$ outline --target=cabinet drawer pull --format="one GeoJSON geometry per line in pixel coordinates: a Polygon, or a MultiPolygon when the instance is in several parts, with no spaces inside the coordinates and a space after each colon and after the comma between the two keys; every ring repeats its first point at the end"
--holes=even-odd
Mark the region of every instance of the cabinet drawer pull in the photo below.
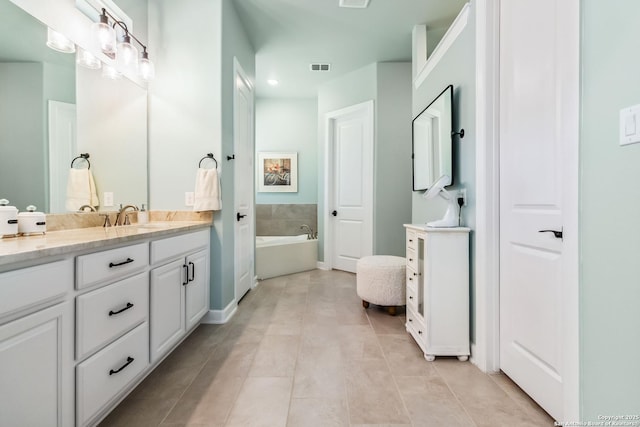
{"type": "Polygon", "coordinates": [[[134,358],[129,356],[125,364],[116,370],[112,369],[109,371],[109,375],[112,375],[120,372],[124,369],[134,361],[134,358]]]}
{"type": "Polygon", "coordinates": [[[187,265],[185,263],[183,266],[185,277],[185,282],[183,282],[183,286],[187,285],[189,282],[189,270],[187,265]]]}
{"type": "Polygon", "coordinates": [[[409,277],[409,280],[412,281],[413,281],[413,277],[409,277]]]}
{"type": "Polygon", "coordinates": [[[112,311],[114,310],[109,311],[108,315],[111,316],[121,313],[135,306],[133,305],[135,304],[128,302],[125,307],[117,311],[112,311]]]}
{"type": "Polygon", "coordinates": [[[410,244],[412,242],[414,241],[411,239],[409,239],[410,244]]]}
{"type": "Polygon", "coordinates": [[[417,273],[414,272],[413,275],[416,276],[417,276],[417,273]]]}
{"type": "Polygon", "coordinates": [[[410,317],[409,320],[409,322],[412,322],[413,321],[410,317]]]}
{"type": "Polygon", "coordinates": [[[408,296],[410,297],[408,298],[412,300],[414,298],[412,296],[408,296]]]}
{"type": "Polygon", "coordinates": [[[409,258],[409,261],[411,262],[414,260],[411,258],[409,258]]]}
{"type": "Polygon", "coordinates": [[[419,329],[418,334],[420,334],[421,336],[422,332],[421,329],[420,331],[419,329]]]}
{"type": "Polygon", "coordinates": [[[109,263],[109,268],[113,268],[114,267],[123,265],[128,264],[134,262],[134,259],[130,258],[125,259],[127,260],[117,263],[112,263],[114,262],[109,263]]]}
{"type": "Polygon", "coordinates": [[[191,268],[191,277],[187,280],[189,281],[187,282],[194,281],[195,275],[195,264],[192,262],[190,262],[188,263],[191,268]]]}

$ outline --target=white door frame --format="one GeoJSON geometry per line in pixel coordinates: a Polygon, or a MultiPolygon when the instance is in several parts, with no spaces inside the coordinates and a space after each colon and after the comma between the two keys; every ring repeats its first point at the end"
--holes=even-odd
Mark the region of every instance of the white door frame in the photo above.
{"type": "MultiPolygon", "coordinates": [[[[476,127],[476,179],[477,185],[475,285],[476,289],[475,342],[472,348],[472,362],[485,372],[495,372],[500,369],[499,296],[499,224],[499,54],[499,20],[500,0],[476,0],[476,127]]],[[[563,411],[565,420],[575,421],[580,419],[579,385],[579,273],[578,195],[579,189],[579,79],[575,78],[570,92],[572,101],[563,112],[566,122],[564,139],[566,146],[563,161],[565,173],[563,195],[566,211],[563,240],[566,263],[562,278],[565,289],[562,296],[563,312],[563,411]]],[[[564,20],[566,28],[565,37],[572,37],[571,43],[579,47],[580,11],[579,0],[568,0],[559,5],[571,19],[564,20]]],[[[579,48],[570,59],[572,68],[563,72],[579,75],[579,48]]]]}
{"type": "MultiPolygon", "coordinates": [[[[251,101],[250,105],[252,117],[252,127],[249,132],[253,140],[253,149],[247,153],[252,159],[250,163],[252,166],[250,171],[240,171],[237,162],[234,166],[234,183],[240,177],[246,178],[247,174],[250,174],[250,181],[254,186],[255,180],[254,175],[255,171],[253,158],[255,151],[255,104],[254,99],[255,89],[249,78],[236,57],[234,57],[233,102],[233,121],[234,143],[234,153],[238,145],[237,137],[238,133],[237,128],[238,124],[235,118],[236,114],[235,108],[238,104],[238,87],[237,83],[238,79],[242,80],[245,85],[251,92],[251,101]]],[[[237,250],[238,246],[236,243],[234,246],[234,273],[234,300],[236,304],[241,296],[237,295],[237,290],[240,273],[240,264],[237,260],[238,253],[237,250]]],[[[250,230],[250,235],[255,236],[255,191],[252,191],[252,196],[249,210],[251,214],[251,219],[249,224],[250,230]]],[[[255,288],[257,281],[255,274],[255,239],[251,249],[250,262],[252,273],[252,281],[251,288],[255,288]]],[[[238,240],[239,235],[234,217],[234,242],[238,240]]],[[[234,213],[238,211],[236,204],[236,199],[235,195],[236,187],[234,184],[234,213]]]]}
{"type": "MultiPolygon", "coordinates": [[[[329,270],[333,269],[333,223],[329,216],[329,212],[334,195],[333,190],[334,180],[333,182],[334,130],[335,120],[340,117],[348,114],[352,114],[359,111],[363,111],[366,115],[365,127],[369,130],[368,135],[371,139],[370,141],[372,149],[372,163],[375,159],[374,112],[374,101],[370,100],[362,103],[353,105],[336,111],[325,113],[325,151],[324,162],[325,166],[324,189],[324,204],[325,212],[323,213],[324,223],[324,263],[323,268],[329,270]]],[[[369,211],[372,235],[370,240],[372,247],[371,253],[373,253],[373,205],[369,211]]],[[[373,181],[373,163],[371,166],[372,174],[371,178],[373,181]]]]}

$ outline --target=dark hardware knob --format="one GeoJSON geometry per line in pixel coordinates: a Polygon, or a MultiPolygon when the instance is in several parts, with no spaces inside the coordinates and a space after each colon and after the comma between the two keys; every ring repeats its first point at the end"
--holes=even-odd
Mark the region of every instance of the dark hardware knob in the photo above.
{"type": "Polygon", "coordinates": [[[416,276],[417,276],[417,273],[414,272],[413,275],[416,276]]]}
{"type": "Polygon", "coordinates": [[[411,239],[409,239],[409,242],[411,243],[414,241],[411,239]]]}
{"type": "Polygon", "coordinates": [[[409,261],[411,262],[414,260],[411,258],[409,258],[409,261]]]}
{"type": "Polygon", "coordinates": [[[238,221],[239,221],[243,218],[247,216],[248,215],[243,215],[238,212],[236,216],[237,220],[238,221]]]}
{"type": "Polygon", "coordinates": [[[338,211],[334,210],[331,212],[331,215],[335,217],[336,215],[337,217],[337,212],[338,211]]]}
{"type": "Polygon", "coordinates": [[[109,263],[109,267],[111,268],[127,264],[134,262],[134,259],[128,258],[125,261],[117,263],[112,263],[114,262],[109,263]]]}
{"type": "Polygon", "coordinates": [[[409,320],[409,322],[412,322],[413,321],[410,317],[409,320]]]}
{"type": "Polygon", "coordinates": [[[414,298],[412,296],[408,296],[410,297],[408,298],[412,300],[414,298]]]}
{"type": "Polygon", "coordinates": [[[417,332],[420,334],[422,334],[422,331],[420,330],[417,332]]]}
{"type": "Polygon", "coordinates": [[[123,312],[135,306],[134,305],[133,303],[128,302],[125,307],[117,311],[110,310],[112,311],[109,312],[109,316],[112,316],[123,312]]]}
{"type": "Polygon", "coordinates": [[[555,238],[563,239],[563,232],[561,229],[560,231],[554,230],[539,230],[539,234],[540,233],[550,232],[554,234],[555,238]]]}
{"type": "Polygon", "coordinates": [[[190,283],[190,281],[194,281],[195,275],[195,264],[192,262],[190,262],[188,263],[191,268],[191,276],[188,280],[190,283]]]}
{"type": "Polygon", "coordinates": [[[409,280],[411,281],[414,279],[411,277],[409,277],[409,280]]]}
{"type": "Polygon", "coordinates": [[[127,359],[126,363],[118,369],[114,370],[112,369],[109,371],[109,375],[112,375],[118,373],[124,369],[130,364],[134,361],[134,358],[129,356],[127,359]]]}
{"type": "Polygon", "coordinates": [[[183,286],[188,284],[189,282],[189,270],[187,265],[186,264],[184,265],[183,266],[185,277],[185,282],[183,282],[183,286]]]}

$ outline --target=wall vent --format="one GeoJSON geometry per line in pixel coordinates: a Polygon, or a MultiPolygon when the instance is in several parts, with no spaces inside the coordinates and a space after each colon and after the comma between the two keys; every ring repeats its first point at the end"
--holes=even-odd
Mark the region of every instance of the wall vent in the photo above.
{"type": "Polygon", "coordinates": [[[310,70],[313,71],[320,71],[325,72],[330,71],[330,64],[326,63],[313,63],[311,64],[310,65],[310,70]]]}
{"type": "Polygon", "coordinates": [[[339,7],[350,8],[364,8],[368,7],[369,3],[370,0],[339,0],[339,7]]]}

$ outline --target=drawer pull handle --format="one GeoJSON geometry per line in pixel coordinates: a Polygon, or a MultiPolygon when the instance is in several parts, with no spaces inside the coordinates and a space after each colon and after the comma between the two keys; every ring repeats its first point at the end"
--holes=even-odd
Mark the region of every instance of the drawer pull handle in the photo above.
{"type": "Polygon", "coordinates": [[[191,266],[191,276],[188,280],[189,282],[194,281],[195,275],[195,264],[193,262],[189,262],[189,266],[191,266]]]}
{"type": "Polygon", "coordinates": [[[412,300],[414,298],[412,296],[408,296],[410,297],[408,298],[412,300]]]}
{"type": "Polygon", "coordinates": [[[187,265],[185,263],[183,266],[185,277],[185,282],[183,282],[183,286],[187,285],[189,282],[189,270],[187,265]]]}
{"type": "Polygon", "coordinates": [[[412,322],[413,321],[410,317],[409,320],[409,322],[412,322]]]}
{"type": "Polygon", "coordinates": [[[134,361],[134,358],[129,356],[125,364],[116,370],[112,369],[109,371],[109,375],[112,375],[120,372],[124,369],[134,361]]]}
{"type": "Polygon", "coordinates": [[[413,277],[409,277],[409,280],[412,281],[413,281],[413,277]]]}
{"type": "Polygon", "coordinates": [[[411,239],[409,239],[409,242],[413,242],[413,240],[411,239]]]}
{"type": "Polygon", "coordinates": [[[418,332],[421,336],[422,332],[420,329],[418,332]]]}
{"type": "Polygon", "coordinates": [[[416,276],[417,276],[417,273],[414,272],[413,275],[416,276]]]}
{"type": "Polygon", "coordinates": [[[109,311],[109,316],[112,316],[123,312],[135,306],[133,305],[135,304],[128,302],[125,307],[117,311],[112,311],[114,310],[109,311]]]}
{"type": "Polygon", "coordinates": [[[125,259],[127,260],[117,263],[112,263],[114,262],[109,263],[109,268],[113,268],[114,267],[123,265],[128,264],[134,262],[134,259],[130,258],[125,259]]]}
{"type": "Polygon", "coordinates": [[[409,258],[409,261],[411,262],[414,260],[411,258],[409,258]]]}

